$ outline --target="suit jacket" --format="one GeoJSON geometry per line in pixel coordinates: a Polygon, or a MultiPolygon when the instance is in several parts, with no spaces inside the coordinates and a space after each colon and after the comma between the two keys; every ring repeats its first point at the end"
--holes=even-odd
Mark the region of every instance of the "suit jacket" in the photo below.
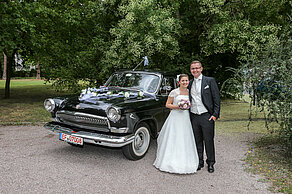
{"type": "MultiPolygon", "coordinates": [[[[214,78],[212,77],[202,76],[201,91],[201,95],[202,101],[209,113],[217,118],[219,118],[220,114],[220,95],[218,87],[216,82],[214,78]]],[[[189,95],[190,101],[192,101],[191,92],[193,82],[193,78],[190,82],[188,87],[189,91],[189,95]]]]}

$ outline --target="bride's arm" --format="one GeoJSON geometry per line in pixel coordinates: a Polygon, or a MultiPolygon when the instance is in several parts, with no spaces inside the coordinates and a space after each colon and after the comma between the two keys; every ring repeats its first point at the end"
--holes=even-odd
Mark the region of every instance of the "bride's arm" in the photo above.
{"type": "Polygon", "coordinates": [[[179,109],[179,106],[175,105],[172,104],[174,99],[174,97],[168,97],[166,104],[166,107],[170,109],[179,109]]]}

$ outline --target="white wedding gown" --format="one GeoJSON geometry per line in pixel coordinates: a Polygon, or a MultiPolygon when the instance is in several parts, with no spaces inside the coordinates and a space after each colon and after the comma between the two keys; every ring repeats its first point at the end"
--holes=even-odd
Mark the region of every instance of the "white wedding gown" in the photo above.
{"type": "MultiPolygon", "coordinates": [[[[162,171],[173,173],[185,174],[192,173],[196,172],[198,167],[199,161],[197,153],[196,145],[191,124],[188,110],[173,109],[170,113],[163,126],[157,140],[158,145],[156,159],[153,165],[162,171]]],[[[175,91],[170,94],[170,97],[174,97],[173,104],[177,105],[178,102],[182,99],[189,99],[189,95],[179,95],[179,91],[175,91]],[[171,96],[174,93],[178,93],[178,95],[171,96]]]]}

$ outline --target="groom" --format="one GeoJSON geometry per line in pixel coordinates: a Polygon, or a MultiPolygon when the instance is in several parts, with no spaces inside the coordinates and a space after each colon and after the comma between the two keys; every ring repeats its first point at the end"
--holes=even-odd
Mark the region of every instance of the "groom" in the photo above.
{"type": "Polygon", "coordinates": [[[203,69],[202,64],[198,61],[192,61],[190,65],[190,70],[195,79],[190,80],[189,86],[189,90],[191,105],[190,113],[191,121],[196,142],[197,149],[199,158],[199,166],[197,170],[199,170],[204,167],[204,159],[203,161],[204,148],[205,146],[207,158],[206,162],[208,165],[208,172],[213,173],[214,171],[215,158],[214,135],[214,131],[215,121],[219,118],[220,110],[220,96],[218,87],[216,82],[214,78],[210,77],[203,76],[202,73],[203,69]]]}

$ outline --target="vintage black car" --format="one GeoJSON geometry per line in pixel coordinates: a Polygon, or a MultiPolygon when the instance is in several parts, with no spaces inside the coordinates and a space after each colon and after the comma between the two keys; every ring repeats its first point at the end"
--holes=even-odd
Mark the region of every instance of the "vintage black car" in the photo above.
{"type": "Polygon", "coordinates": [[[71,145],[77,146],[81,146],[85,143],[93,144],[111,147],[122,147],[123,154],[130,160],[137,160],[144,157],[149,147],[151,137],[156,138],[170,110],[165,107],[166,100],[170,91],[177,87],[176,77],[174,74],[163,72],[145,71],[119,71],[110,76],[105,85],[99,88],[90,88],[83,90],[80,96],[46,99],[44,103],[46,110],[50,112],[53,121],[45,124],[45,128],[54,133],[59,135],[59,139],[65,141],[71,145]]]}

